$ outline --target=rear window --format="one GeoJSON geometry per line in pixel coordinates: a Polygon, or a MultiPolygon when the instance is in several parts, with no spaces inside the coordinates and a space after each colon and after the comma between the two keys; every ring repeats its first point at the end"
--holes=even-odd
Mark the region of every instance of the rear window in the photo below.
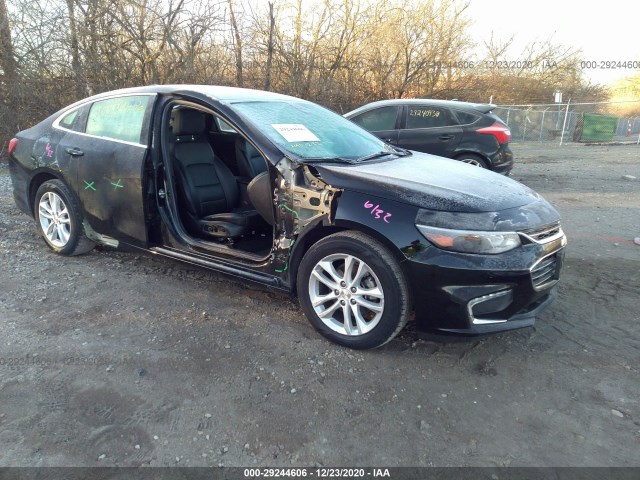
{"type": "Polygon", "coordinates": [[[459,121],[461,125],[466,125],[471,124],[477,121],[480,117],[480,115],[477,115],[472,113],[460,111],[455,110],[455,114],[459,121]]]}
{"type": "Polygon", "coordinates": [[[500,117],[495,114],[491,112],[490,112],[486,114],[488,115],[487,116],[500,123],[506,126],[507,126],[506,122],[500,118],[500,117]]]}

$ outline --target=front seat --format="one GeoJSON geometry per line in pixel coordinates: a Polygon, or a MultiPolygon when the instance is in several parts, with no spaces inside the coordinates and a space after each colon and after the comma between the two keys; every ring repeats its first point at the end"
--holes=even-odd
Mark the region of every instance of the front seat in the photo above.
{"type": "Polygon", "coordinates": [[[172,130],[175,140],[172,151],[177,181],[178,200],[183,222],[188,232],[196,236],[207,236],[232,239],[248,233],[261,218],[254,208],[240,207],[240,196],[237,181],[229,169],[215,154],[205,135],[206,119],[204,113],[191,109],[178,109],[172,113],[172,130]]]}

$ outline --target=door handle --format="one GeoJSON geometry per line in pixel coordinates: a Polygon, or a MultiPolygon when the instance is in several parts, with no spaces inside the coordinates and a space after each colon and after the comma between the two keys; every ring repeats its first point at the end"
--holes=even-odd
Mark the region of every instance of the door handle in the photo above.
{"type": "Polygon", "coordinates": [[[443,134],[438,137],[439,139],[444,141],[452,139],[454,136],[455,135],[447,134],[443,134]]]}
{"type": "Polygon", "coordinates": [[[73,148],[66,148],[65,150],[69,155],[74,156],[83,156],[84,154],[84,152],[80,150],[73,148]]]}
{"type": "Polygon", "coordinates": [[[387,139],[382,139],[384,142],[392,144],[396,142],[395,140],[390,138],[385,138],[387,139]]]}

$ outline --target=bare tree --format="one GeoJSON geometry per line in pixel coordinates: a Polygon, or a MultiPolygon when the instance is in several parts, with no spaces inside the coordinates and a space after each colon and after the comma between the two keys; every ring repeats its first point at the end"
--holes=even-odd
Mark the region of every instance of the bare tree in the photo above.
{"type": "Polygon", "coordinates": [[[82,65],[80,57],[77,28],[76,24],[74,0],[66,0],[69,22],[70,47],[72,59],[72,67],[75,77],[76,96],[81,99],[86,90],[82,65]]]}
{"type": "Polygon", "coordinates": [[[586,96],[591,100],[606,99],[606,92],[585,82],[579,67],[580,53],[550,40],[528,45],[523,52],[513,52],[512,42],[497,43],[492,37],[484,46],[485,52],[474,56],[468,31],[467,0],[272,0],[261,3],[237,0],[0,0],[0,146],[19,125],[29,124],[86,94],[127,86],[155,83],[184,82],[237,85],[276,91],[308,98],[342,112],[372,100],[394,97],[431,97],[486,101],[491,94],[496,102],[526,102],[546,99],[557,87],[573,97],[586,96]],[[499,69],[499,62],[516,58],[524,60],[523,68],[499,69]],[[475,68],[463,67],[473,60],[475,68]]]}
{"type": "Polygon", "coordinates": [[[265,71],[264,90],[271,90],[271,74],[273,62],[274,44],[274,36],[275,24],[274,7],[273,2],[268,2],[269,12],[269,30],[267,48],[267,61],[265,71]]]}
{"type": "Polygon", "coordinates": [[[13,43],[11,37],[11,33],[6,3],[5,0],[0,0],[0,67],[2,67],[5,85],[10,86],[14,84],[17,78],[17,64],[14,55],[13,43]]]}
{"type": "Polygon", "coordinates": [[[16,95],[15,88],[17,81],[17,63],[15,59],[7,9],[5,0],[0,0],[0,68],[2,68],[3,75],[0,79],[0,92],[2,99],[0,102],[0,154],[4,149],[5,139],[1,138],[11,134],[11,130],[14,130],[16,126],[11,119],[15,119],[15,115],[11,115],[15,110],[15,105],[16,95]]]}
{"type": "Polygon", "coordinates": [[[234,47],[236,71],[236,82],[237,86],[242,87],[244,86],[243,73],[243,61],[242,56],[243,48],[242,37],[237,23],[232,0],[228,0],[228,4],[231,26],[234,38],[234,47]]]}

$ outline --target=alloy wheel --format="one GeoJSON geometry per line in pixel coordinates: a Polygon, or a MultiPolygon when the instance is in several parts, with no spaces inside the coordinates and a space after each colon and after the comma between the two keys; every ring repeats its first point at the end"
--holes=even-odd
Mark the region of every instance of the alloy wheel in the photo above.
{"type": "Polygon", "coordinates": [[[374,329],[382,317],[384,310],[384,293],[379,278],[368,264],[353,255],[339,253],[326,256],[315,265],[309,278],[309,297],[313,308],[322,322],[332,330],[343,335],[352,336],[364,335],[374,329]]]}
{"type": "Polygon", "coordinates": [[[462,159],[461,161],[468,164],[479,167],[483,167],[483,165],[476,159],[472,158],[468,158],[466,159],[462,159]]]}
{"type": "Polygon", "coordinates": [[[50,244],[58,248],[64,247],[69,241],[71,233],[70,230],[70,218],[68,210],[62,198],[54,192],[48,191],[42,196],[39,203],[39,219],[41,228],[50,244]]]}

